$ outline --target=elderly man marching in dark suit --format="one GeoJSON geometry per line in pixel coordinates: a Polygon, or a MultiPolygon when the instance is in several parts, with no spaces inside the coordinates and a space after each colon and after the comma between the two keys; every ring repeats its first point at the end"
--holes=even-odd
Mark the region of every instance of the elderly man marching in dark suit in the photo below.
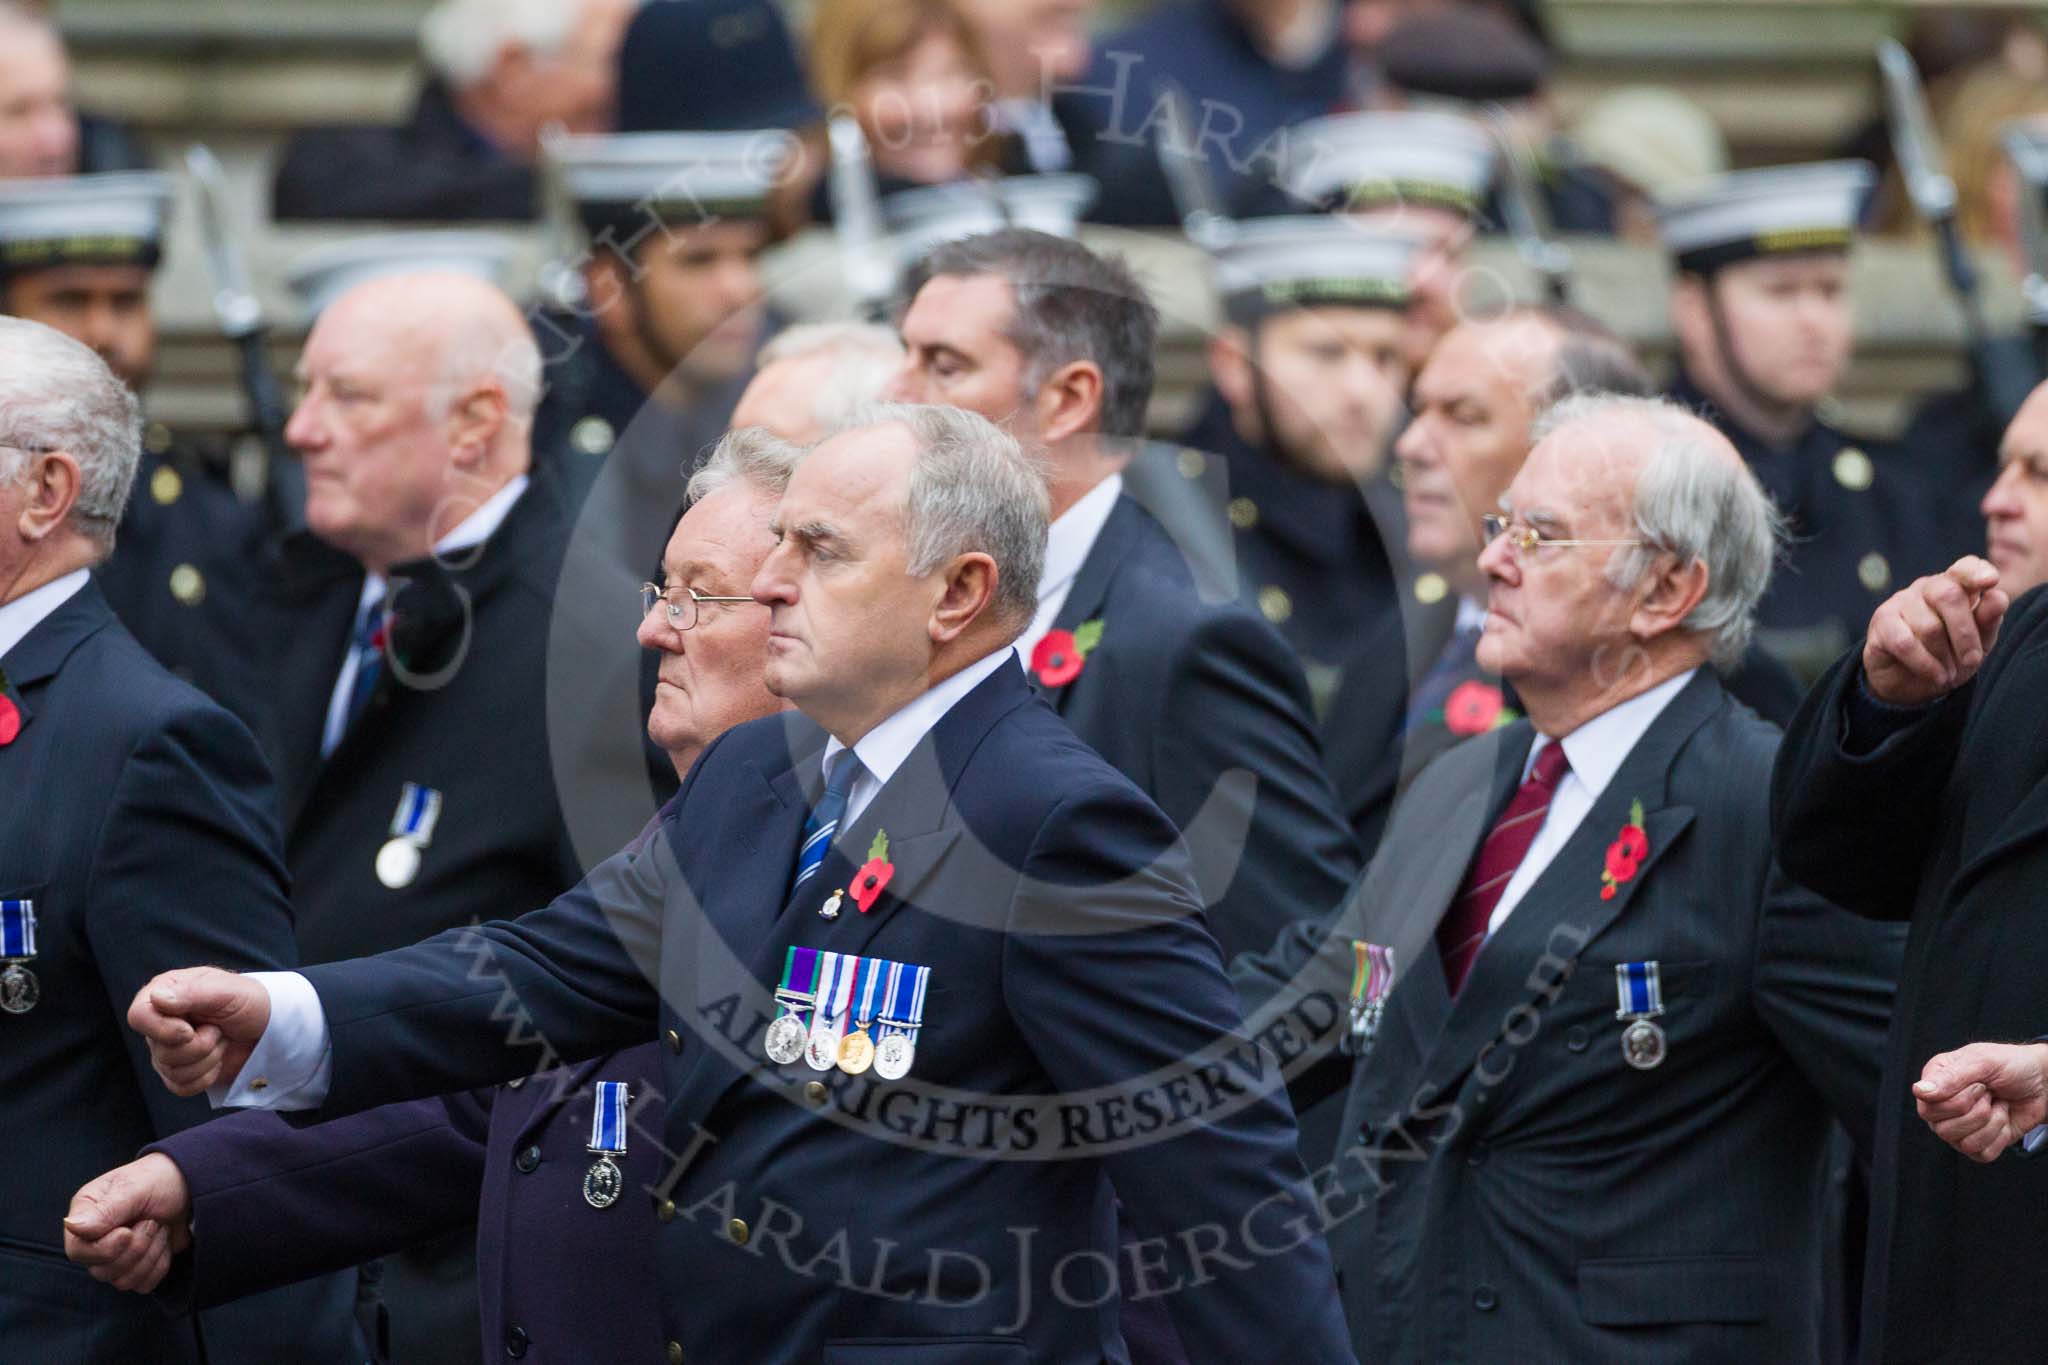
{"type": "MultiPolygon", "coordinates": [[[[629,640],[605,638],[585,611],[555,621],[555,591],[569,520],[553,479],[530,476],[529,427],[538,387],[538,350],[516,306],[491,284],[448,273],[391,275],[358,285],[321,311],[298,367],[304,393],[286,429],[307,470],[306,534],[288,540],[263,592],[276,646],[263,663],[273,698],[262,734],[280,776],[282,819],[302,960],[316,963],[393,947],[559,894],[582,874],[561,809],[546,700],[550,651],[638,668],[629,640]]],[[[381,1286],[394,1358],[460,1359],[478,1340],[468,1235],[386,1262],[381,1286]]],[[[640,814],[600,847],[615,848],[652,810],[642,778],[640,814]]]]}
{"type": "Polygon", "coordinates": [[[921,284],[901,324],[908,358],[891,396],[912,401],[959,405],[997,422],[1047,457],[1053,519],[1037,610],[1018,644],[1038,688],[1073,731],[1147,793],[1187,835],[1211,928],[1226,955],[1264,946],[1293,917],[1337,902],[1362,862],[1322,768],[1301,666],[1271,626],[1232,601],[1209,601],[1176,542],[1125,489],[1123,440],[1140,436],[1152,384],[1157,312],[1122,262],[1044,233],[1009,228],[940,247],[920,267],[921,284]]]}
{"type": "Polygon", "coordinates": [[[1732,447],[1703,423],[1656,399],[1576,398],[1555,409],[1502,502],[1508,513],[1480,558],[1491,584],[1479,660],[1512,682],[1529,718],[1458,745],[1422,774],[1395,813],[1372,868],[1334,925],[1301,926],[1267,957],[1238,963],[1240,991],[1269,1009],[1299,992],[1354,981],[1354,1025],[1338,1031],[1356,1061],[1345,1119],[1350,1142],[1324,1177],[1325,1209],[1359,1355],[1380,1361],[1818,1359],[1820,1355],[1820,1198],[1829,1110],[1867,1136],[1898,940],[1786,883],[1771,863],[1765,794],[1777,733],[1726,695],[1708,663],[1739,658],[1772,563],[1774,514],[1732,447]]]}
{"type": "Polygon", "coordinates": [[[675,1033],[662,1069],[677,1218],[661,1234],[662,1321],[669,1360],[1086,1362],[1124,1358],[1110,1180],[1146,1241],[1133,1274],[1161,1295],[1198,1359],[1350,1360],[1322,1242],[1297,1228],[1306,1194],[1285,1097],[1245,1081],[1265,1056],[1235,1032],[1236,1008],[1173,827],[1153,804],[1062,726],[1020,676],[1012,644],[1033,613],[1047,518],[1043,480],[1011,437],[959,410],[895,406],[817,447],[791,479],[753,595],[771,607],[767,683],[805,714],[741,725],[710,748],[652,834],[539,913],[378,957],[275,978],[199,969],[160,977],[130,1010],[176,1090],[271,1077],[270,1098],[331,1113],[518,1073],[496,1003],[467,984],[474,938],[493,948],[535,1030],[571,1059],[666,1029],[675,1033]]]}
{"type": "Polygon", "coordinates": [[[168,963],[199,958],[235,968],[289,967],[296,959],[266,765],[242,724],[154,662],[117,620],[88,571],[108,553],[138,466],[140,426],[135,398],[92,351],[40,323],[0,318],[0,788],[10,795],[0,825],[0,1149],[9,1154],[0,1177],[0,1354],[19,1360],[244,1361],[357,1359],[348,1284],[329,1281],[183,1324],[93,1283],[60,1253],[67,1183],[206,1116],[205,1105],[172,1099],[146,1073],[146,1055],[117,1025],[126,998],[168,963]]]}
{"type": "MultiPolygon", "coordinates": [[[[198,1140],[167,1140],[81,1189],[67,1223],[67,1254],[107,1276],[122,1276],[151,1240],[134,1229],[151,1219],[184,1246],[195,1222],[206,1228],[162,1285],[176,1305],[203,1307],[476,1227],[483,1353],[546,1360],[650,1358],[660,1343],[654,1261],[658,1229],[677,1209],[659,1193],[670,1153],[661,1141],[660,1042],[650,1042],[491,1089],[390,1105],[323,1124],[296,1126],[267,1111],[236,1114],[195,1131],[198,1140]],[[609,1106],[620,1106],[616,1189],[592,1183],[602,1160],[587,1152],[609,1106]]],[[[638,639],[660,658],[663,681],[647,729],[682,774],[724,729],[782,708],[762,680],[769,614],[743,594],[774,544],[767,528],[801,450],[757,430],[731,433],[690,483],[690,506],[666,549],[664,596],[649,590],[638,639]]]]}
{"type": "MultiPolygon", "coordinates": [[[[2048,1230],[2039,1218],[2040,1159],[1995,1158],[2041,1120],[2039,1069],[1993,1065],[2038,1055],[2040,1049],[2000,1047],[2048,1033],[2039,913],[2048,865],[2048,746],[2041,720],[2048,647],[2048,594],[2035,589],[2011,604],[2006,585],[2025,586],[2027,566],[2001,552],[1999,568],[1973,556],[1907,586],[1874,613],[1862,649],[1843,657],[1815,687],[1791,728],[1773,780],[1774,825],[1788,871],[1863,915],[1911,924],[1879,1105],[1863,1359],[1886,1362],[1953,1362],[2030,1358],[2040,1354],[2036,1286],[2048,1253],[2048,1230]]],[[[2014,444],[2009,454],[2027,459],[2028,444],[2014,444]]]]}

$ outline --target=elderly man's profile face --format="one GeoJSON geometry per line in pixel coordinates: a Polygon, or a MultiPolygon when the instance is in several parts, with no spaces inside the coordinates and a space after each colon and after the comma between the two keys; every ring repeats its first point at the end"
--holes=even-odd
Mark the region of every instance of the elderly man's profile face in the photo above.
{"type": "Polygon", "coordinates": [[[968,409],[1008,429],[1022,441],[1036,439],[1036,425],[1026,403],[1025,358],[1007,334],[1015,312],[1015,293],[1007,279],[991,274],[933,277],[922,286],[904,316],[900,330],[906,350],[904,368],[883,392],[888,400],[925,404],[942,404],[968,409]]]}
{"type": "MultiPolygon", "coordinates": [[[[692,755],[732,726],[777,711],[781,705],[762,680],[770,614],[757,603],[709,603],[698,606],[696,624],[684,631],[672,626],[660,605],[644,617],[638,632],[639,643],[661,655],[648,733],[655,743],[673,755],[692,755]]],[[[685,587],[703,596],[744,596],[774,544],[769,528],[776,500],[742,480],[735,480],[693,504],[676,526],[663,555],[662,584],[680,598],[685,587]]]]}
{"type": "Polygon", "coordinates": [[[931,659],[931,615],[945,589],[937,574],[911,577],[906,536],[908,488],[916,450],[913,436],[898,424],[843,431],[820,445],[799,465],[775,516],[776,545],[752,583],[752,596],[772,609],[765,675],[769,689],[817,718],[865,712],[868,699],[902,692],[906,680],[922,677],[931,659]]]}
{"type": "MultiPolygon", "coordinates": [[[[1478,564],[1489,578],[1488,610],[1476,657],[1481,666],[1520,684],[1525,679],[1558,691],[1580,685],[1598,692],[1625,670],[1633,596],[1611,585],[1603,571],[1621,547],[1608,545],[1511,547],[1512,535],[1497,539],[1483,550],[1478,564]]],[[[1635,538],[1632,510],[1635,487],[1653,436],[1640,421],[1616,418],[1576,422],[1549,435],[1532,451],[1503,499],[1503,514],[1551,539],[1626,540],[1635,538]]]]}
{"type": "Polygon", "coordinates": [[[2048,384],[2037,387],[2008,427],[2001,450],[2002,464],[1996,481],[1980,503],[1987,527],[1987,556],[2001,574],[2000,587],[2014,597],[2048,580],[2048,384]]]}
{"type": "Polygon", "coordinates": [[[286,438],[302,455],[308,488],[306,515],[310,530],[343,551],[359,554],[405,526],[436,524],[445,532],[473,509],[465,506],[437,516],[447,492],[451,455],[443,421],[430,409],[441,360],[437,340],[413,319],[389,314],[390,282],[379,282],[342,297],[322,314],[309,337],[297,371],[303,394],[287,425],[286,438]]]}
{"type": "Polygon", "coordinates": [[[0,21],[0,179],[69,175],[76,172],[79,149],[79,124],[68,93],[69,67],[62,45],[44,27],[0,21]]]}

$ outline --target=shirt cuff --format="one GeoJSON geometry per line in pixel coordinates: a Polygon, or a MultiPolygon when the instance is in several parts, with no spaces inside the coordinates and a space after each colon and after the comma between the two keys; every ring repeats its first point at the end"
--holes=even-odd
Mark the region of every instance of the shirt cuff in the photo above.
{"type": "Polygon", "coordinates": [[[1853,684],[1846,692],[1842,738],[1845,749],[1852,755],[1861,756],[1871,753],[1895,735],[1909,728],[1926,715],[1932,704],[1913,706],[1898,706],[1879,700],[1870,690],[1859,663],[1853,684]]]}
{"type": "Polygon", "coordinates": [[[298,972],[252,972],[245,977],[262,985],[270,997],[270,1021],[233,1084],[209,1086],[207,1096],[214,1108],[230,1107],[281,1110],[313,1109],[325,1101],[331,1082],[331,1047],[324,1011],[313,985],[298,972]]]}

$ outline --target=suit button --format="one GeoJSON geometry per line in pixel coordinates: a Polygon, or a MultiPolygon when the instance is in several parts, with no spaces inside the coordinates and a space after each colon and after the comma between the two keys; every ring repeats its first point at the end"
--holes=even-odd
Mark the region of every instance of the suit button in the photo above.
{"type": "Polygon", "coordinates": [[[1494,1289],[1489,1285],[1481,1283],[1475,1290],[1473,1296],[1473,1303],[1476,1309],[1482,1312],[1492,1312],[1497,1306],[1498,1301],[1494,1289]]]}
{"type": "Polygon", "coordinates": [[[663,1198],[656,1204],[656,1213],[660,1222],[667,1223],[672,1221],[676,1214],[677,1210],[674,1200],[663,1198]]]}
{"type": "Polygon", "coordinates": [[[526,1355],[529,1343],[528,1333],[521,1327],[513,1326],[507,1331],[505,1347],[506,1355],[517,1359],[526,1355]]]}
{"type": "Polygon", "coordinates": [[[728,1236],[734,1244],[744,1246],[748,1241],[750,1234],[748,1226],[743,1219],[733,1218],[727,1225],[728,1236]]]}
{"type": "Polygon", "coordinates": [[[665,1031],[664,1040],[671,1053],[679,1055],[682,1051],[683,1041],[678,1031],[672,1028],[665,1031]]]}
{"type": "Polygon", "coordinates": [[[1589,1032],[1583,1025],[1572,1025],[1565,1034],[1565,1043],[1568,1050],[1577,1053],[1585,1051],[1589,1042],[1589,1032]]]}
{"type": "Polygon", "coordinates": [[[806,1084],[804,1088],[805,1098],[814,1104],[823,1104],[828,1096],[827,1088],[822,1082],[814,1080],[806,1084]]]}
{"type": "Polygon", "coordinates": [[[670,1365],[683,1365],[684,1357],[683,1349],[679,1342],[671,1340],[666,1344],[665,1358],[670,1365]]]}
{"type": "Polygon", "coordinates": [[[1475,1167],[1483,1166],[1487,1161],[1489,1154],[1488,1148],[1483,1144],[1477,1144],[1468,1152],[1467,1159],[1468,1165],[1475,1167]]]}
{"type": "Polygon", "coordinates": [[[537,1146],[528,1146],[517,1153],[514,1162],[515,1168],[521,1173],[532,1173],[541,1163],[541,1152],[537,1146]]]}

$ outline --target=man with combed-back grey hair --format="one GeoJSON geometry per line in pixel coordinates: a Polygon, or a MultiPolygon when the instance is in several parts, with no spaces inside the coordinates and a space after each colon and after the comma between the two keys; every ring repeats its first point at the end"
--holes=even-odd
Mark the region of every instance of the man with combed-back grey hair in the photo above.
{"type": "Polygon", "coordinates": [[[289,968],[298,962],[269,772],[254,739],[238,720],[158,665],[117,621],[90,571],[108,553],[138,462],[141,432],[134,395],[89,348],[39,323],[0,317],[0,789],[10,794],[0,820],[0,1076],[8,1102],[0,1116],[0,1148],[27,1158],[0,1167],[0,1239],[15,1250],[0,1281],[0,1338],[13,1358],[174,1361],[356,1360],[352,1280],[329,1279],[196,1321],[173,1322],[152,1305],[123,1297],[60,1259],[69,1191],[95,1170],[209,1116],[205,1102],[168,1096],[118,1019],[137,989],[168,964],[200,958],[233,970],[289,968]]]}
{"type": "MultiPolygon", "coordinates": [[[[632,861],[609,865],[543,910],[469,933],[501,951],[537,1031],[570,1060],[662,1035],[663,1134],[689,1147],[660,1189],[660,1324],[669,1359],[965,1361],[1127,1359],[1116,1281],[1071,1293],[1053,1266],[1120,1260],[1111,1189],[1146,1242],[1146,1267],[1194,1362],[1351,1361],[1284,1093],[1233,1079],[1214,1105],[1198,1097],[1219,1055],[1261,1055],[1236,1029],[1237,1004],[1202,916],[1179,834],[1154,804],[1063,726],[1029,688],[1013,651],[1045,531],[1046,491],[1017,441],[977,415],[943,409],[882,407],[809,451],[782,494],[750,596],[767,610],[766,686],[801,712],[742,724],[709,746],[632,861]],[[1149,1133],[1116,1096],[1127,1083],[1139,1109],[1185,1094],[1149,1133]],[[894,980],[887,1003],[840,1004],[858,981],[894,980]],[[807,995],[813,1032],[774,999],[807,995]],[[852,1274],[815,1270],[851,1254],[852,1274]]],[[[522,1052],[470,978],[476,948],[447,935],[393,954],[306,971],[297,1004],[265,982],[203,968],[167,975],[130,1012],[176,1090],[240,1075],[247,1045],[305,1056],[312,1079],[286,1102],[327,1114],[517,1074],[522,1052]]]]}
{"type": "Polygon", "coordinates": [[[1768,782],[1780,735],[1726,692],[1708,660],[1737,648],[1768,576],[1776,529],[1767,501],[1730,442],[1705,423],[1663,400],[1591,396],[1560,404],[1502,498],[1479,561],[1489,584],[1479,661],[1511,682],[1527,716],[1463,741],[1426,768],[1398,804],[1363,882],[1337,915],[1294,931],[1234,972],[1256,1027],[1307,997],[1353,994],[1359,1006],[1311,1050],[1353,1057],[1340,1149],[1322,1179],[1357,1354],[1382,1361],[1683,1359],[1706,1339],[1728,1359],[1823,1360],[1820,1201],[1831,1115],[1867,1148],[1901,939],[1793,886],[1773,863],[1768,782]]]}
{"type": "Polygon", "coordinates": [[[1126,489],[1124,473],[1150,401],[1158,314],[1125,262],[1046,233],[1010,228],[938,246],[916,271],[917,288],[900,326],[907,357],[888,397],[967,408],[1000,425],[1044,460],[1051,519],[1036,607],[1016,646],[1041,694],[1082,739],[1149,795],[1187,833],[1210,926],[1226,956],[1264,946],[1296,915],[1335,904],[1363,862],[1355,838],[1342,819],[1322,761],[1302,665],[1270,624],[1234,602],[1207,600],[1180,545],[1126,489]]]}

